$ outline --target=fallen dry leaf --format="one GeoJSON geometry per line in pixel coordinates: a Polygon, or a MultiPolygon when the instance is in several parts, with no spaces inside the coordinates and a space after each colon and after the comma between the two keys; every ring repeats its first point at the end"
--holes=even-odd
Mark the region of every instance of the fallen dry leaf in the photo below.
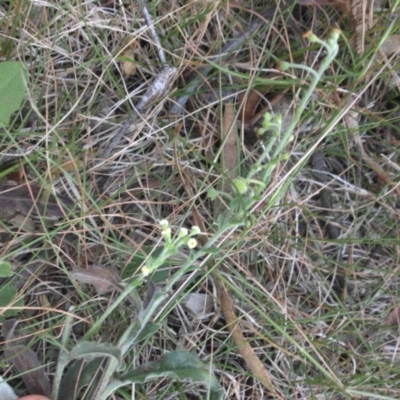
{"type": "Polygon", "coordinates": [[[354,38],[356,51],[360,55],[364,54],[365,50],[365,39],[367,32],[371,30],[375,24],[376,20],[374,20],[374,11],[375,7],[379,7],[379,0],[349,0],[349,10],[351,18],[351,23],[355,31],[355,36],[354,38]]]}
{"type": "Polygon", "coordinates": [[[121,69],[126,76],[131,76],[135,74],[136,72],[135,54],[137,47],[138,43],[136,38],[129,38],[128,42],[127,40],[127,45],[124,46],[124,49],[120,55],[120,57],[122,57],[125,59],[119,64],[121,65],[121,69]]]}
{"type": "Polygon", "coordinates": [[[14,181],[18,183],[22,183],[24,178],[26,175],[24,168],[24,167],[21,163],[21,166],[15,171],[10,172],[6,177],[6,180],[14,181]]]}
{"type": "Polygon", "coordinates": [[[184,297],[182,301],[182,305],[192,314],[194,315],[195,319],[199,320],[203,318],[210,312],[214,303],[214,297],[210,295],[202,293],[190,293],[184,297]]]}
{"type": "Polygon", "coordinates": [[[105,294],[115,290],[121,290],[121,281],[119,277],[118,272],[115,268],[101,266],[96,264],[88,265],[88,268],[82,268],[78,266],[74,266],[72,269],[71,274],[73,278],[81,283],[93,285],[99,294],[105,294]]]}
{"type": "Polygon", "coordinates": [[[385,57],[389,57],[390,56],[394,53],[400,51],[400,35],[394,34],[390,36],[387,39],[380,48],[380,50],[385,57]]]}
{"type": "MultiPolygon", "coordinates": [[[[105,294],[114,291],[122,293],[125,289],[125,288],[119,276],[117,268],[107,267],[95,264],[91,264],[86,268],[82,268],[78,266],[73,266],[71,273],[72,277],[77,281],[84,284],[89,284],[94,286],[98,294],[105,294]]],[[[126,298],[128,299],[135,308],[137,304],[136,300],[132,294],[128,294],[126,298]]]]}
{"type": "Polygon", "coordinates": [[[23,215],[18,213],[8,219],[9,222],[14,226],[26,232],[34,232],[35,230],[35,224],[34,220],[27,215],[23,215]]]}
{"type": "Polygon", "coordinates": [[[81,165],[80,161],[75,159],[71,159],[62,163],[60,166],[54,167],[50,170],[50,176],[52,180],[54,180],[58,178],[63,172],[68,172],[77,175],[79,174],[79,169],[81,165]]]}
{"type": "MultiPolygon", "coordinates": [[[[292,119],[293,109],[293,100],[285,94],[289,89],[285,89],[277,93],[273,91],[271,85],[260,85],[251,90],[247,97],[243,97],[247,94],[242,94],[242,98],[239,98],[241,106],[239,113],[238,118],[242,123],[245,130],[245,142],[253,146],[258,141],[259,137],[256,127],[258,127],[266,112],[271,113],[269,112],[280,114],[282,115],[282,124],[281,131],[285,131],[292,119]],[[267,101],[262,101],[265,96],[267,101]]],[[[266,79],[272,79],[279,76],[277,73],[271,73],[266,75],[266,79]]]]}
{"type": "Polygon", "coordinates": [[[0,218],[3,219],[8,220],[12,219],[15,215],[20,214],[25,216],[34,214],[48,217],[54,219],[60,219],[67,213],[68,209],[72,209],[74,204],[67,198],[63,196],[59,196],[56,198],[38,186],[25,184],[16,186],[11,184],[0,185],[0,218]]]}
{"type": "Polygon", "coordinates": [[[400,327],[400,305],[399,305],[389,313],[386,320],[386,324],[390,326],[395,326],[400,327]]]}
{"type": "Polygon", "coordinates": [[[16,319],[7,320],[3,323],[2,332],[5,339],[5,346],[4,353],[7,361],[11,363],[16,373],[20,374],[26,386],[28,392],[49,397],[50,395],[50,382],[48,376],[40,362],[36,353],[18,340],[18,336],[14,335],[15,328],[17,323],[16,319]]]}
{"type": "Polygon", "coordinates": [[[249,93],[244,93],[239,97],[239,101],[242,106],[239,110],[238,119],[243,122],[245,126],[249,126],[251,124],[256,112],[258,106],[263,97],[264,93],[272,87],[269,85],[262,85],[264,86],[259,86],[255,88],[251,89],[249,93]]]}

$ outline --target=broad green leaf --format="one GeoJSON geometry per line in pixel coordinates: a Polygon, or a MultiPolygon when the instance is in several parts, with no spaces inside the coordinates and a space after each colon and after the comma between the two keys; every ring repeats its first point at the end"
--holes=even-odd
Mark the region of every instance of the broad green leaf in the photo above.
{"type": "MultiPolygon", "coordinates": [[[[6,284],[0,287],[0,307],[6,307],[9,303],[13,301],[17,295],[17,290],[12,284],[6,284]]],[[[7,318],[15,316],[19,313],[19,309],[12,309],[12,308],[0,312],[0,322],[4,322],[4,318],[7,318]]],[[[14,307],[22,307],[24,304],[22,299],[20,299],[12,305],[14,307]]]]}
{"type": "Polygon", "coordinates": [[[8,262],[3,261],[5,262],[0,262],[0,277],[2,278],[9,277],[13,275],[13,273],[11,269],[11,264],[8,262]]]}
{"type": "Polygon", "coordinates": [[[68,366],[68,369],[62,380],[60,387],[58,391],[58,395],[57,400],[75,400],[77,397],[77,395],[83,387],[87,385],[92,381],[96,374],[96,372],[100,370],[101,365],[104,361],[104,358],[97,358],[89,362],[84,361],[86,360],[75,360],[72,364],[68,366]]]}
{"type": "Polygon", "coordinates": [[[27,84],[27,74],[24,65],[19,62],[9,61],[7,62],[0,63],[0,105],[1,103],[0,112],[0,126],[7,126],[9,122],[12,113],[19,109],[22,101],[27,84]]]}
{"type": "Polygon", "coordinates": [[[116,359],[121,364],[121,351],[116,347],[106,343],[82,342],[80,342],[69,352],[68,357],[69,360],[73,360],[82,358],[91,359],[99,357],[112,357],[116,359]]]}
{"type": "Polygon", "coordinates": [[[223,391],[220,387],[217,380],[210,370],[210,366],[201,362],[197,356],[187,351],[181,350],[177,350],[164,355],[157,360],[143,365],[129,372],[121,377],[119,381],[112,382],[108,387],[106,394],[109,395],[119,387],[129,384],[136,383],[142,383],[153,378],[172,377],[181,380],[189,380],[193,382],[201,382],[208,386],[209,392],[209,399],[216,400],[222,399],[223,395],[223,391]]]}
{"type": "Polygon", "coordinates": [[[136,338],[135,341],[137,343],[152,335],[154,335],[160,328],[160,324],[159,324],[152,322],[148,322],[146,325],[140,332],[136,338]]]}

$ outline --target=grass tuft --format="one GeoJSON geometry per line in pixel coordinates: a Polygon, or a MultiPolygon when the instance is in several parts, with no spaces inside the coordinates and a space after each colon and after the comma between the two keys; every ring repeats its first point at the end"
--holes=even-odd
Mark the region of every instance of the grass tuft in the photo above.
{"type": "MultiPolygon", "coordinates": [[[[384,38],[393,38],[400,25],[386,6],[375,12],[379,19],[365,37],[365,52],[359,55],[354,41],[355,23],[345,11],[328,6],[302,6],[282,1],[267,11],[263,2],[153,2],[147,5],[169,66],[179,73],[137,113],[137,107],[163,68],[158,49],[139,6],[131,2],[109,2],[111,7],[102,7],[104,1],[34,2],[23,0],[0,4],[0,61],[23,61],[29,74],[28,89],[21,110],[13,114],[8,127],[0,132],[0,185],[10,183],[35,185],[59,199],[67,198],[74,206],[56,221],[38,215],[32,206],[27,214],[36,228],[32,231],[10,219],[0,221],[0,261],[12,264],[13,277],[2,278],[2,285],[15,288],[12,298],[1,304],[3,317],[17,316],[27,344],[37,354],[46,371],[57,383],[59,358],[84,340],[123,348],[123,360],[111,378],[112,360],[93,367],[93,374],[74,398],[101,399],[97,389],[141,366],[152,368],[164,354],[178,350],[191,350],[214,373],[227,398],[370,399],[398,398],[400,371],[398,365],[398,326],[388,326],[386,316],[398,306],[400,296],[398,207],[399,145],[399,51],[387,51],[384,38]],[[92,264],[118,270],[118,290],[103,293],[73,278],[73,267],[89,268],[92,264]],[[263,367],[270,383],[262,382],[243,356],[221,302],[221,287],[225,289],[242,335],[263,367]],[[326,44],[333,27],[341,29],[338,52],[312,87],[312,79],[330,54],[326,44]],[[187,245],[189,238],[177,237],[180,228],[202,227],[195,249],[187,245]],[[266,113],[283,118],[272,121],[262,137],[258,133],[266,113]],[[110,151],[110,143],[127,120],[127,131],[110,151]],[[143,321],[151,332],[140,337],[134,321],[143,321]],[[136,73],[127,76],[120,62],[132,62],[136,73]],[[170,239],[159,225],[164,218],[171,229],[170,239]],[[226,161],[236,156],[237,165],[227,170],[226,161]],[[302,33],[311,30],[322,43],[307,37],[302,33]],[[131,295],[144,307],[132,306],[131,295]],[[232,51],[221,52],[238,39],[232,51]],[[241,177],[243,193],[236,192],[241,177]],[[235,116],[227,117],[228,104],[235,116]],[[157,289],[165,298],[157,301],[157,289]]],[[[196,380],[179,382],[166,377],[114,388],[114,399],[143,398],[201,398],[212,392],[212,385],[198,385],[196,380]]],[[[20,394],[26,394],[24,384],[5,359],[0,365],[0,373],[20,394]]],[[[191,367],[203,369],[190,358],[191,367]]]]}

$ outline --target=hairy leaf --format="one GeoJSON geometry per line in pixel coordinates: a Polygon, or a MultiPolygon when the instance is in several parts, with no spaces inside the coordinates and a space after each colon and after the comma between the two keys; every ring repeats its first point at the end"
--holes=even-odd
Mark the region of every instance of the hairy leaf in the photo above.
{"type": "Polygon", "coordinates": [[[121,351],[116,347],[106,343],[85,342],[81,342],[74,347],[68,355],[68,359],[72,361],[73,360],[82,358],[91,359],[99,357],[112,357],[116,359],[119,363],[122,361],[121,356],[121,351]]]}
{"type": "Polygon", "coordinates": [[[89,362],[83,359],[74,361],[68,368],[68,369],[62,380],[58,393],[57,400],[75,400],[82,388],[94,380],[96,381],[96,374],[100,369],[106,358],[97,358],[89,362]]]}
{"type": "Polygon", "coordinates": [[[209,365],[205,364],[195,355],[187,351],[181,350],[177,350],[164,355],[155,361],[147,363],[129,372],[118,381],[110,384],[108,393],[112,393],[117,387],[132,383],[141,383],[153,378],[165,377],[167,376],[176,378],[180,380],[189,380],[193,382],[201,382],[207,385],[209,390],[209,399],[222,399],[223,392],[219,385],[217,380],[210,370],[209,365]]]}

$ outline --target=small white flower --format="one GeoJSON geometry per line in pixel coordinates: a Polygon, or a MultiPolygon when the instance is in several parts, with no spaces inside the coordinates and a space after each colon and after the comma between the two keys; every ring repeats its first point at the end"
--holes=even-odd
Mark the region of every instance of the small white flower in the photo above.
{"type": "Polygon", "coordinates": [[[161,228],[165,229],[168,228],[169,224],[169,222],[165,219],[164,219],[160,221],[159,224],[161,227],[161,228]]]}
{"type": "Polygon", "coordinates": [[[189,239],[189,240],[187,244],[190,249],[192,249],[196,247],[197,245],[197,240],[193,238],[189,239]]]}
{"type": "Polygon", "coordinates": [[[183,228],[180,229],[179,233],[179,237],[184,237],[188,235],[188,229],[183,227],[183,228]]]}
{"type": "Polygon", "coordinates": [[[150,274],[150,270],[146,265],[142,267],[141,270],[141,271],[145,277],[149,275],[150,274]]]}
{"type": "Polygon", "coordinates": [[[191,232],[189,232],[193,235],[198,235],[201,231],[199,227],[195,225],[193,227],[192,225],[191,232]]]}

